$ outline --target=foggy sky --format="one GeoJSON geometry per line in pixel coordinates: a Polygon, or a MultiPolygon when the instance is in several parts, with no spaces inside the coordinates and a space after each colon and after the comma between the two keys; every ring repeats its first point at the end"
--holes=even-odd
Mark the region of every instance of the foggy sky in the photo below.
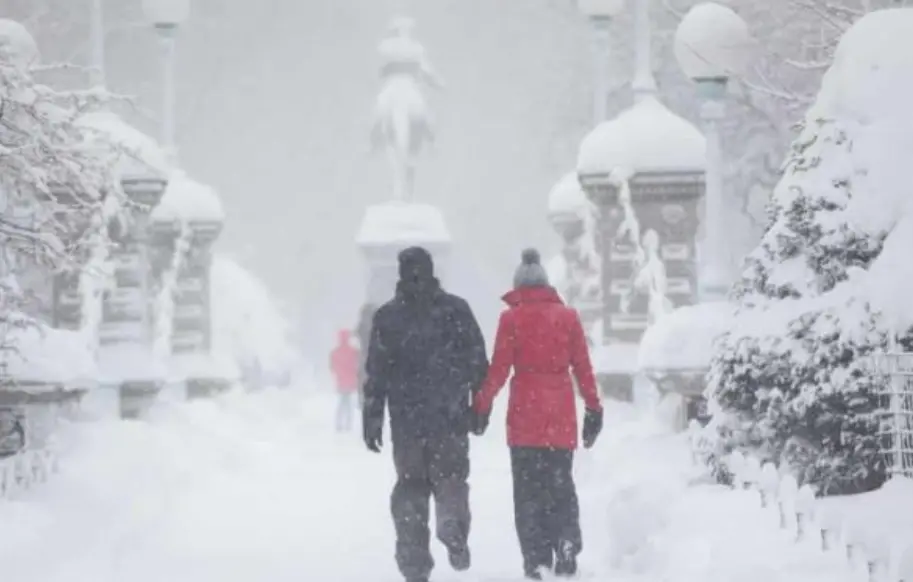
{"type": "MultiPolygon", "coordinates": [[[[370,154],[368,134],[374,97],[378,89],[376,48],[396,7],[386,0],[193,0],[193,17],[181,34],[179,48],[178,137],[182,164],[196,178],[218,187],[229,218],[219,245],[261,276],[308,330],[325,337],[337,327],[351,325],[363,295],[363,267],[353,240],[365,205],[388,199],[391,188],[384,156],[370,154]]],[[[454,238],[460,290],[468,289],[487,322],[499,308],[497,296],[506,290],[524,245],[539,246],[546,257],[558,247],[546,218],[547,193],[552,184],[574,165],[577,144],[590,124],[590,56],[585,25],[569,0],[418,0],[403,3],[417,20],[416,34],[447,85],[444,92],[429,94],[439,130],[434,150],[419,161],[417,198],[441,205],[454,238]]],[[[113,89],[140,95],[142,105],[158,115],[160,76],[151,32],[111,34],[108,61],[110,83],[113,89]]],[[[139,0],[105,0],[123,10],[123,2],[140,19],[139,0]]],[[[145,120],[133,120],[151,131],[157,130],[145,120]]]]}

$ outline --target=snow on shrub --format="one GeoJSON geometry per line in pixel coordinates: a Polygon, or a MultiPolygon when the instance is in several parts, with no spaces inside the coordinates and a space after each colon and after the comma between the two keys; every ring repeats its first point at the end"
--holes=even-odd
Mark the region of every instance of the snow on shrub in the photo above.
{"type": "Polygon", "coordinates": [[[865,356],[888,347],[894,339],[913,348],[913,308],[908,299],[913,270],[908,251],[913,247],[913,216],[910,175],[913,158],[913,120],[908,111],[913,98],[913,9],[876,11],[860,20],[844,35],[813,108],[809,109],[783,169],[785,174],[772,195],[769,226],[758,248],[747,259],[745,271],[731,294],[738,306],[732,329],[719,340],[711,368],[708,390],[711,414],[709,459],[722,477],[721,454],[736,448],[747,448],[767,459],[773,459],[826,494],[871,490],[881,485],[887,476],[878,435],[879,381],[866,370],[865,356]]]}

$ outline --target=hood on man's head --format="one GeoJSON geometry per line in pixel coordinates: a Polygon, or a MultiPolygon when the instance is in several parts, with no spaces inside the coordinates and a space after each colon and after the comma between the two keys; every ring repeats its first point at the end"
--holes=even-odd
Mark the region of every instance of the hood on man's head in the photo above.
{"type": "Polygon", "coordinates": [[[404,281],[421,280],[426,280],[434,278],[434,268],[432,256],[427,250],[418,246],[405,249],[399,253],[398,258],[400,279],[404,281]]]}

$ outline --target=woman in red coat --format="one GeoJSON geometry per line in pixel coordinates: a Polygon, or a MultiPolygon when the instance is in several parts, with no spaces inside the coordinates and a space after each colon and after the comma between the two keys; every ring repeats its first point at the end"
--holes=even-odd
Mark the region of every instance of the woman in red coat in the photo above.
{"type": "Polygon", "coordinates": [[[572,471],[574,450],[578,447],[577,418],[573,375],[586,407],[582,443],[589,449],[602,429],[602,408],[582,326],[577,312],[566,306],[549,283],[536,251],[528,248],[522,255],[522,263],[514,276],[514,290],[502,297],[509,306],[500,316],[491,366],[484,383],[473,404],[477,416],[476,433],[482,435],[487,425],[493,401],[513,369],[507,415],[507,438],[511,453],[514,488],[515,521],[527,579],[541,579],[541,569],[553,569],[558,576],[573,576],[577,569],[576,558],[582,548],[578,502],[572,471]]]}
{"type": "Polygon", "coordinates": [[[347,330],[339,330],[338,335],[338,342],[330,355],[330,367],[336,382],[336,389],[339,396],[336,417],[336,429],[341,432],[350,430],[352,423],[352,396],[358,389],[360,355],[359,350],[352,346],[350,342],[351,333],[347,330]]]}

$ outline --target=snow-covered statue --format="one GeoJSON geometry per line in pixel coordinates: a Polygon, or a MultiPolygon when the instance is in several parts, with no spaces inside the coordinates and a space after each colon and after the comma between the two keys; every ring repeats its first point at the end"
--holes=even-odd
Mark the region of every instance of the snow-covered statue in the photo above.
{"type": "Polygon", "coordinates": [[[382,87],[377,97],[372,132],[372,144],[374,148],[384,147],[394,175],[394,199],[404,201],[412,201],[416,159],[427,143],[434,138],[431,115],[422,91],[423,85],[440,89],[443,85],[426,58],[424,48],[412,35],[415,22],[408,18],[397,18],[392,23],[390,29],[391,34],[380,44],[378,49],[382,62],[380,72],[382,87]]]}

